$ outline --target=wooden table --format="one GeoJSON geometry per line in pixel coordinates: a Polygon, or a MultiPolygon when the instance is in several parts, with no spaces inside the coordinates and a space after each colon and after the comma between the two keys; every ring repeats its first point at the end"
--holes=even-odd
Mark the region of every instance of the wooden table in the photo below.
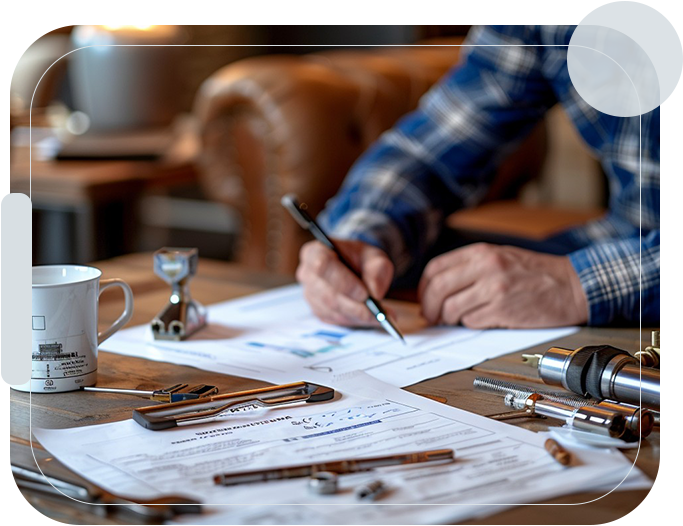
{"type": "MultiPolygon", "coordinates": [[[[592,503],[579,506],[553,506],[553,504],[582,503],[602,496],[596,493],[583,493],[554,499],[545,506],[522,506],[471,523],[482,524],[594,524],[610,522],[627,514],[641,503],[648,491],[616,491],[592,503]]],[[[480,414],[490,414],[506,410],[498,396],[473,391],[472,382],[475,376],[484,375],[514,381],[537,383],[534,370],[522,364],[519,351],[481,364],[471,369],[448,374],[408,387],[410,392],[443,400],[450,405],[480,414]]],[[[189,383],[212,383],[227,391],[266,385],[259,381],[201,371],[197,369],[100,352],[98,386],[123,386],[143,389],[174,383],[180,378],[189,383]]],[[[111,422],[130,418],[132,407],[148,405],[148,401],[101,393],[65,393],[46,395],[34,395],[32,401],[32,425],[37,427],[62,428],[111,422]]],[[[290,283],[290,277],[252,272],[233,264],[202,259],[199,266],[199,274],[192,283],[192,294],[201,302],[209,304],[290,283]]],[[[148,323],[169,298],[169,287],[152,273],[152,254],[138,254],[113,259],[96,265],[104,271],[104,278],[115,277],[123,278],[131,285],[135,296],[135,313],[131,324],[148,323]]],[[[26,498],[46,515],[65,522],[99,524],[126,523],[126,517],[103,516],[100,509],[77,505],[63,498],[53,498],[25,491],[26,498]]],[[[642,342],[637,329],[606,329],[585,328],[552,344],[572,348],[584,345],[606,343],[632,351],[647,346],[650,332],[643,331],[642,342]]],[[[29,394],[11,391],[11,457],[13,463],[35,469],[29,441],[29,394]]],[[[659,462],[659,433],[655,432],[643,442],[636,463],[650,478],[656,478],[659,462]]],[[[41,468],[46,473],[92,487],[62,466],[34,441],[34,449],[41,468]]],[[[102,294],[99,319],[103,326],[114,320],[121,308],[120,291],[102,294]]],[[[546,429],[549,422],[526,418],[512,423],[533,430],[546,429]]],[[[531,348],[529,352],[544,352],[551,344],[547,343],[531,348]]],[[[394,308],[410,310],[413,306],[395,303],[394,308]]],[[[636,450],[629,450],[625,455],[632,460],[636,457],[636,450]]]]}

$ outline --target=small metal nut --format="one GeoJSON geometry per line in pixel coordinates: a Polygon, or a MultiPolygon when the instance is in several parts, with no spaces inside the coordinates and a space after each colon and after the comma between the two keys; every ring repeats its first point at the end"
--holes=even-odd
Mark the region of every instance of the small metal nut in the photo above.
{"type": "Polygon", "coordinates": [[[511,393],[510,393],[505,396],[504,402],[506,406],[511,407],[515,409],[522,410],[526,410],[532,415],[535,411],[535,404],[537,400],[543,399],[543,397],[535,393],[530,394],[529,396],[523,397],[518,397],[511,393]]]}
{"type": "Polygon", "coordinates": [[[310,478],[308,484],[309,491],[313,493],[322,495],[335,494],[338,489],[338,475],[333,472],[322,471],[313,474],[310,478]]]}
{"type": "Polygon", "coordinates": [[[654,349],[653,347],[648,347],[643,351],[639,351],[635,353],[635,357],[636,357],[642,366],[646,367],[650,367],[655,368],[659,367],[660,360],[659,355],[654,349]]]}

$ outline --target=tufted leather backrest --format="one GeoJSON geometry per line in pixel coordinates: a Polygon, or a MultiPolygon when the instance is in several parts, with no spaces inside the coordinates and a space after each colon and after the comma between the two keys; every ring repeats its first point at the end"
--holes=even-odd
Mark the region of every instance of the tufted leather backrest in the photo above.
{"type": "MultiPolygon", "coordinates": [[[[223,67],[203,83],[195,102],[195,112],[200,123],[202,145],[199,163],[202,184],[209,197],[235,207],[243,221],[237,255],[237,260],[254,268],[291,274],[297,266],[299,247],[309,238],[279,204],[280,196],[294,191],[316,215],[336,192],[352,164],[372,142],[403,115],[416,107],[421,96],[450,68],[457,64],[461,47],[422,47],[379,48],[370,50],[336,51],[297,56],[279,55],[248,58],[223,67]]],[[[503,171],[505,178],[514,181],[523,173],[525,178],[540,167],[544,149],[538,147],[544,135],[535,132],[530,140],[534,145],[503,171]]],[[[509,184],[497,182],[496,188],[507,188],[509,184]]],[[[459,44],[461,39],[452,39],[448,44],[459,44]]]]}

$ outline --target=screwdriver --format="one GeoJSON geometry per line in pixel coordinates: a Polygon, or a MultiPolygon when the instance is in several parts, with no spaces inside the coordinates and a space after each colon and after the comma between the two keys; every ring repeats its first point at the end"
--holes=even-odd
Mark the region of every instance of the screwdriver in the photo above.
{"type": "Polygon", "coordinates": [[[176,384],[176,385],[156,390],[143,390],[116,388],[90,387],[80,387],[84,391],[131,395],[150,399],[151,400],[168,403],[195,399],[212,395],[218,393],[218,387],[204,384],[197,385],[191,388],[186,392],[178,392],[188,387],[188,384],[176,384]]]}

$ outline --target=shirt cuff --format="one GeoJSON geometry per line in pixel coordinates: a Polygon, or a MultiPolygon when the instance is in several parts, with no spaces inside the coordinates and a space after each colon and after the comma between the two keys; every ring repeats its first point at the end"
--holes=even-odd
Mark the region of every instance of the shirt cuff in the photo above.
{"type": "Polygon", "coordinates": [[[637,320],[640,287],[639,280],[639,252],[627,252],[617,243],[605,243],[591,246],[569,254],[570,261],[579,278],[588,302],[589,311],[588,325],[595,326],[601,326],[609,324],[618,318],[631,319],[635,315],[637,320]]]}

